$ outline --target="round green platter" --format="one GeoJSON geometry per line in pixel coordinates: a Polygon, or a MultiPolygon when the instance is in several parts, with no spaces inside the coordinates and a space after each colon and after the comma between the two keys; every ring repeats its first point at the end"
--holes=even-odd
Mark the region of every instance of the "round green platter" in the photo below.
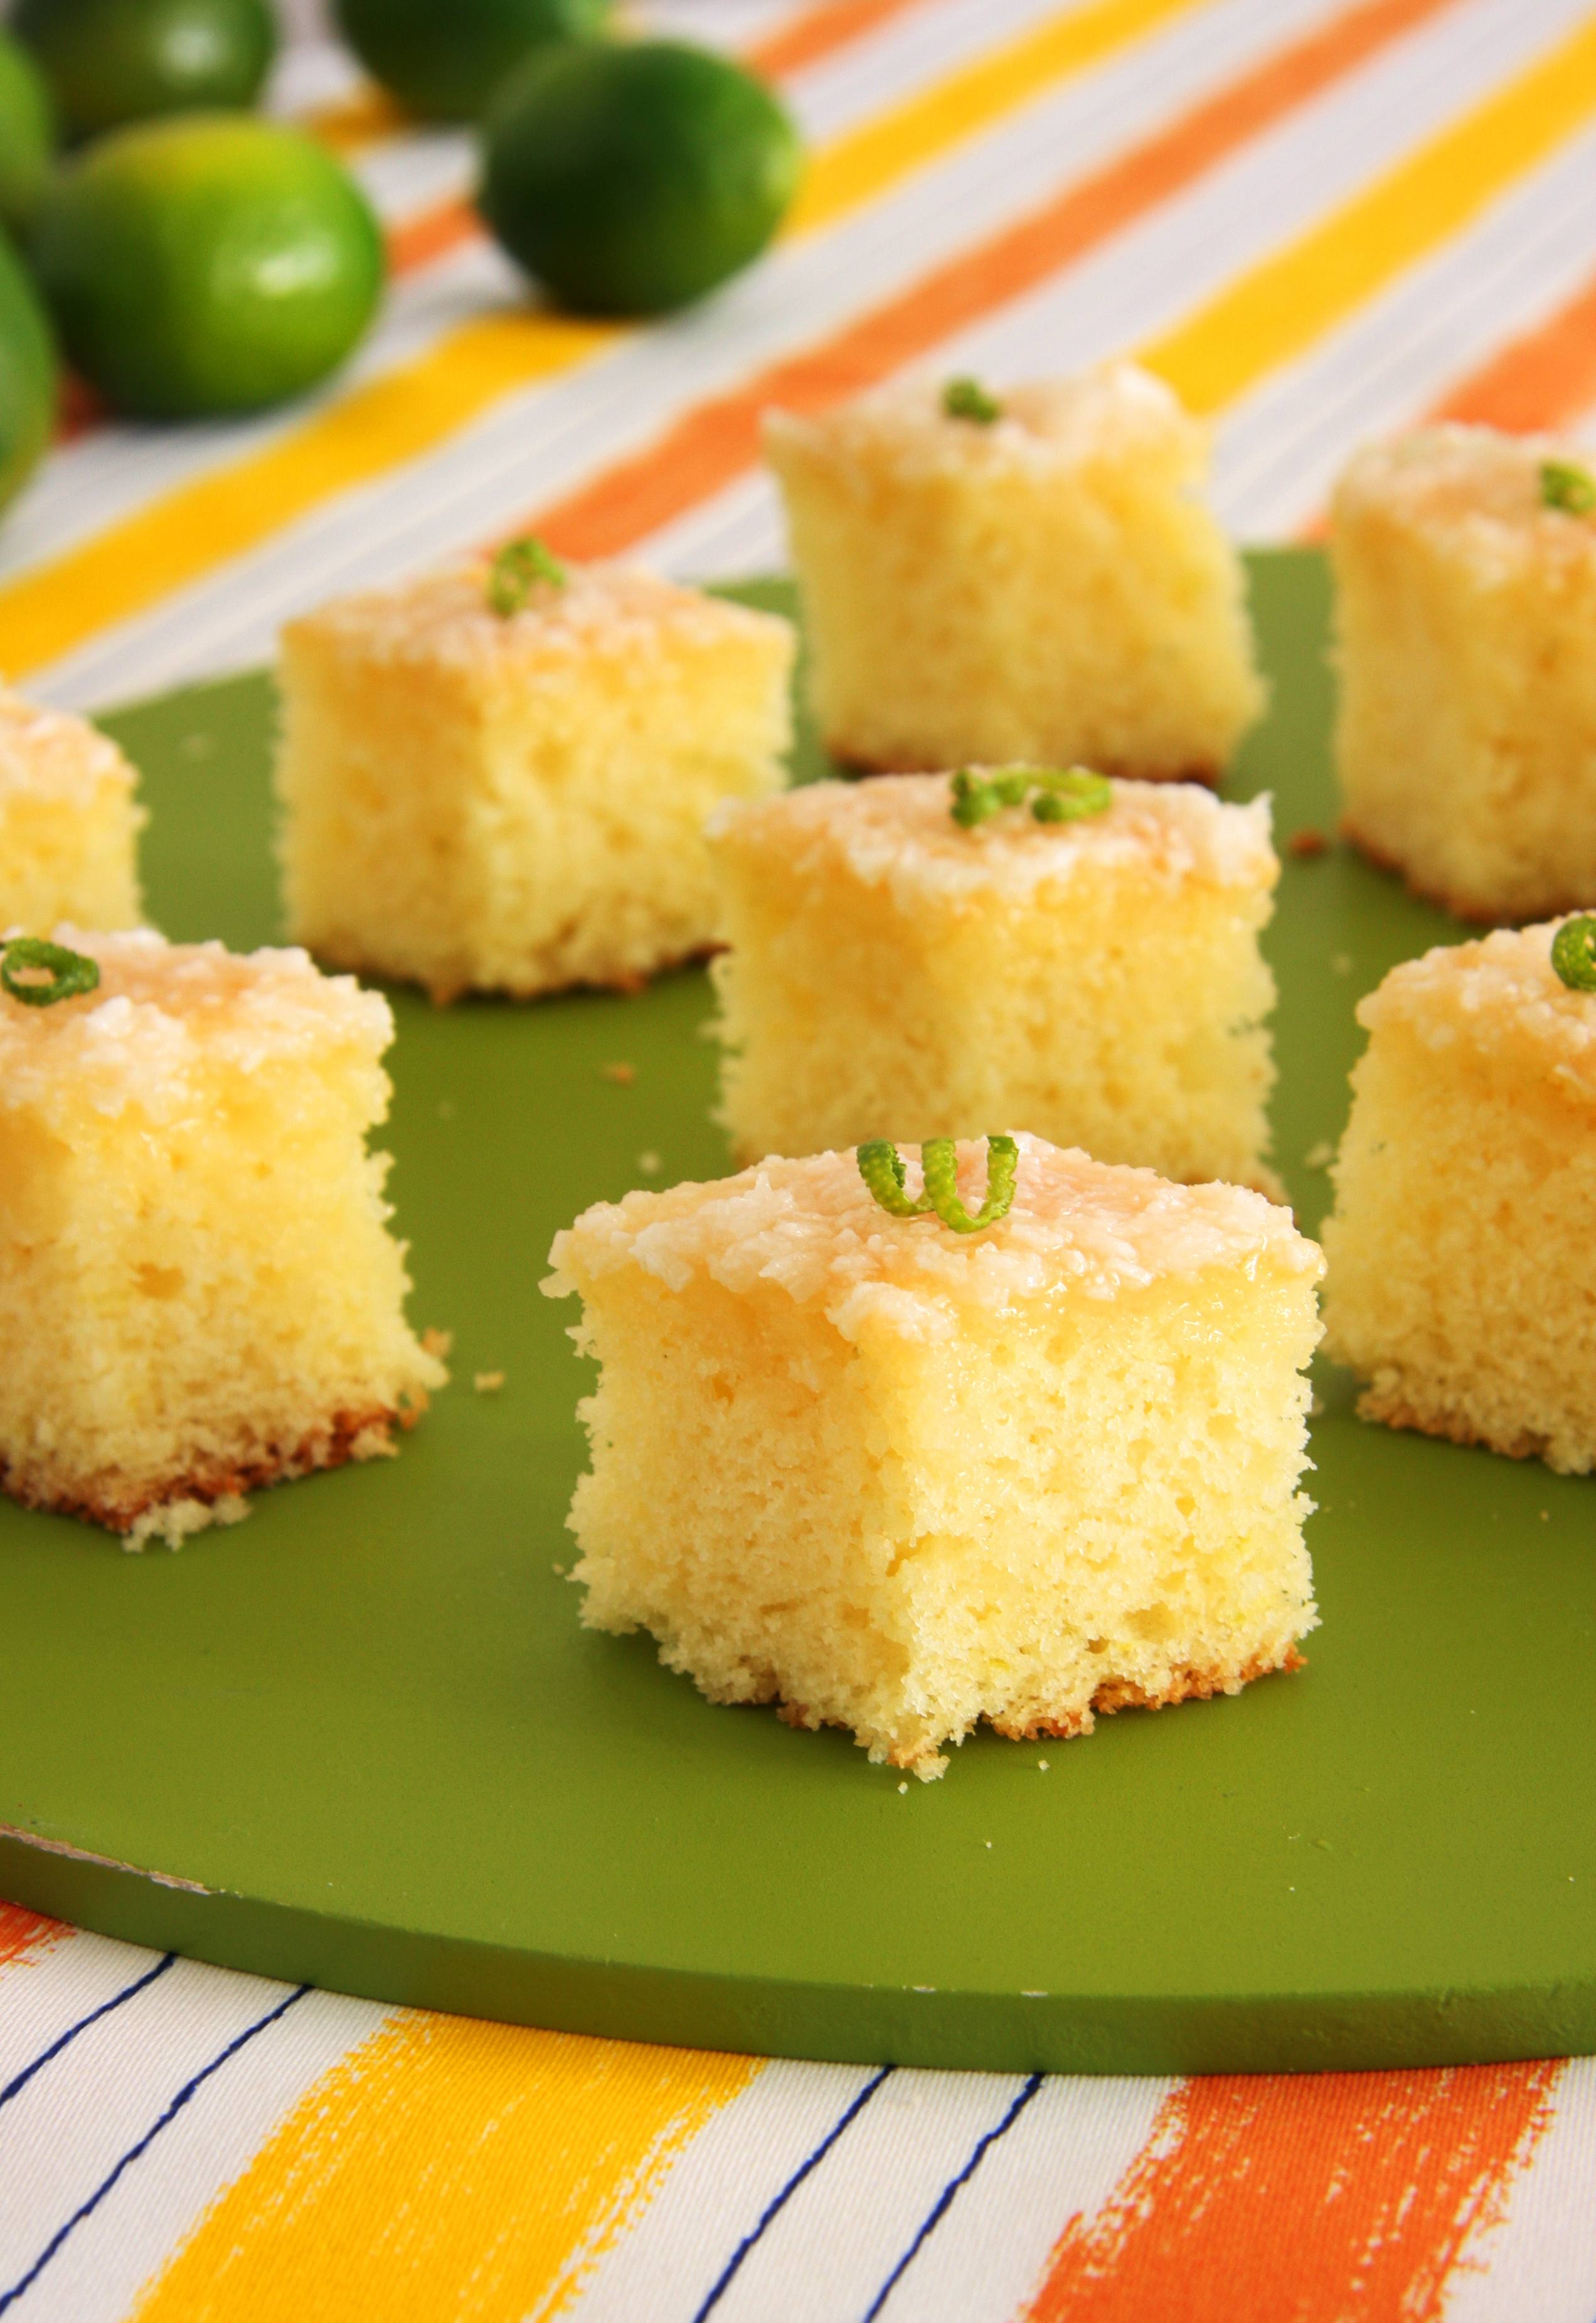
{"type": "MultiPolygon", "coordinates": [[[[650,1641],[583,1632],[563,1518],[584,1454],[573,1408],[587,1377],[564,1334],[572,1314],[537,1293],[551,1235],[585,1204],[640,1183],[724,1174],[702,976],[681,974],[640,996],[434,1008],[397,992],[393,1193],[413,1253],[415,1319],[454,1328],[455,1378],[398,1458],[262,1493],[247,1524],[136,1557],[77,1523],[0,1509],[0,1894],[109,1933],[231,1965],[382,1998],[615,2035],[799,2055],[993,2069],[1253,2070],[1449,2062],[1596,2049],[1596,1484],[1360,1424],[1342,1375],[1323,1375],[1310,1534],[1323,1618],[1305,1671],[1213,1703],[1106,1720],[1091,1739],[1034,1748],[977,1734],[935,1786],[901,1785],[838,1732],[792,1732],[768,1710],[715,1709],[657,1664],[650,1641]],[[500,1393],[473,1393],[474,1373],[503,1371],[500,1393]]],[[[253,945],[277,933],[268,848],[269,684],[251,678],[190,692],[107,720],[146,771],[151,909],[171,934],[253,945]]],[[[1322,1163],[1344,1119],[1355,1002],[1394,960],[1463,932],[1340,850],[1288,863],[1270,947],[1280,980],[1277,1157],[1310,1231],[1328,1196],[1322,1163]]],[[[1255,558],[1253,600],[1275,706],[1235,771],[1234,792],[1274,791],[1280,833],[1331,825],[1323,564],[1308,551],[1255,558]]],[[[785,605],[779,583],[741,593],[785,605]]]]}

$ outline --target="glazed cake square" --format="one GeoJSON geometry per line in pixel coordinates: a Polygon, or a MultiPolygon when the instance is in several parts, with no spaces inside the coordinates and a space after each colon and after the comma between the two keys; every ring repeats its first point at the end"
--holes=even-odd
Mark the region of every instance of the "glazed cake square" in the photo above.
{"type": "Polygon", "coordinates": [[[1199,495],[1207,461],[1206,433],[1162,383],[1131,365],[1115,363],[1071,380],[1004,388],[995,420],[952,416],[935,382],[898,383],[813,418],[769,414],[766,450],[782,487],[805,617],[814,704],[828,748],[841,762],[877,771],[933,770],[971,761],[1083,762],[1132,777],[1216,780],[1261,704],[1238,557],[1199,495]]]}
{"type": "MultiPolygon", "coordinates": [[[[593,1462],[571,1510],[589,1627],[652,1632],[664,1660],[718,1703],[777,1702],[790,1724],[847,1726],[872,1757],[931,1777],[980,1719],[1014,1738],[1088,1732],[1096,1713],[1235,1690],[1263,1672],[1291,1667],[1315,1615],[1303,1528],[1307,1361],[1317,1338],[1318,1252],[1261,1196],[1232,1187],[1182,1188],[1020,1136],[1017,1192],[1007,1216],[977,1235],[884,1212],[863,1184],[851,1152],[769,1162],[734,1178],[597,1204],[555,1240],[548,1293],[582,1299],[577,1343],[601,1365],[596,1394],[583,1406],[593,1462]]],[[[972,1208],[982,1199],[983,1148],[960,1148],[960,1188],[972,1208]]]]}
{"type": "Polygon", "coordinates": [[[57,941],[99,964],[98,989],[40,1007],[0,992],[0,1483],[17,1501],[94,1520],[138,1545],[243,1514],[242,1495],[257,1485],[391,1450],[391,1426],[409,1423],[446,1373],[406,1324],[404,1251],[387,1231],[386,1156],[366,1152],[366,1132],[385,1116],[390,1088],[379,1059],[393,1035],[388,1004],[346,978],[326,978],[298,950],[232,955],[218,944],[170,945],[150,931],[100,936],[62,927],[57,941]]]}
{"type": "Polygon", "coordinates": [[[1258,948],[1278,876],[1266,801],[1226,805],[1200,786],[1114,783],[1107,812],[1044,824],[1023,803],[968,829],[954,821],[952,779],[925,775],[818,785],[719,812],[711,825],[729,950],[714,963],[723,1047],[721,1116],[739,1161],[841,1148],[872,1137],[978,1136],[994,1122],[1018,1123],[1052,1142],[1187,1180],[1223,1178],[1269,1187],[1266,1101],[1274,1075],[1267,1020],[1275,985],[1258,948]]]}
{"type": "Polygon", "coordinates": [[[1509,437],[1483,427],[1442,426],[1358,454],[1335,492],[1332,539],[1341,694],[1335,744],[1346,835],[1418,892],[1466,918],[1507,922],[1540,919],[1596,897],[1596,520],[1546,502],[1542,469],[1574,456],[1546,439],[1509,437]]]}
{"type": "Polygon", "coordinates": [[[98,930],[122,930],[136,926],[142,914],[136,867],[136,838],[148,817],[135,798],[137,774],[115,743],[81,718],[33,704],[0,686],[0,926],[43,936],[61,920],[98,930]]]}
{"type": "Polygon", "coordinates": [[[656,970],[707,950],[719,933],[702,820],[720,799],[771,791],[784,782],[793,638],[788,623],[625,567],[567,567],[562,583],[538,582],[521,609],[503,617],[490,603],[490,565],[482,560],[337,601],[285,629],[282,643],[281,850],[289,932],[327,962],[419,982],[443,999],[471,987],[527,996],[578,984],[632,987],[656,970]]]}
{"type": "Polygon", "coordinates": [[[1596,1382],[1590,1360],[1591,1317],[1596,1307],[1596,995],[1564,986],[1549,961],[1555,927],[1542,924],[1428,952],[1393,969],[1357,1011],[1371,1040],[1353,1076],[1353,1105],[1335,1170],[1335,1209],[1325,1226],[1326,1350],[1367,1382],[1359,1407],[1364,1417],[1583,1474],[1596,1464],[1596,1382]]]}

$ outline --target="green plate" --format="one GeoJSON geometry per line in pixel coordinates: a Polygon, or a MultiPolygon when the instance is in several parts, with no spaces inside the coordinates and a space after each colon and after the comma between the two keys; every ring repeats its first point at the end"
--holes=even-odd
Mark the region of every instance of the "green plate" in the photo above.
{"type": "MultiPolygon", "coordinates": [[[[0,1893],[96,1928],[227,1964],[383,1998],[611,2034],[812,2056],[968,2067],[1124,2071],[1363,2067],[1481,2060],[1596,2048],[1596,1582],[1591,1483],[1358,1423],[1345,1380],[1325,1377],[1311,1538],[1324,1619],[1305,1672],[1215,1703],[1105,1721],[1091,1739],[1039,1749],[978,1734],[935,1786],[900,1785],[838,1732],[791,1732],[768,1711],[713,1708],[657,1664],[650,1641],[582,1631],[563,1520],[583,1451],[573,1409],[585,1377],[564,1335],[571,1313],[537,1295],[551,1234],[585,1204],[638,1182],[723,1174],[702,976],[667,978],[643,996],[432,1008],[397,993],[395,1191],[417,1277],[415,1318],[454,1328],[456,1380],[397,1459],[261,1494],[247,1525],[135,1557],[74,1522],[0,1510],[0,1893]],[[502,1394],[472,1393],[476,1370],[503,1369],[502,1394]]],[[[255,944],[276,932],[266,842],[270,690],[255,676],[139,708],[107,721],[146,769],[151,909],[171,934],[255,944]]],[[[1278,1154],[1310,1229],[1328,1189],[1309,1154],[1342,1127],[1356,999],[1396,960],[1460,931],[1340,852],[1288,866],[1270,948],[1281,978],[1278,1154]]],[[[1277,706],[1238,770],[1236,790],[1274,789],[1282,832],[1330,822],[1323,565],[1296,551],[1255,561],[1256,608],[1277,706]]]]}

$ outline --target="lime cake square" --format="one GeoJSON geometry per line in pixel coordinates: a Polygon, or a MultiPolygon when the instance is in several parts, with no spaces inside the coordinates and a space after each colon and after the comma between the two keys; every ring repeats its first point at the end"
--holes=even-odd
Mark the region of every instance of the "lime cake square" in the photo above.
{"type": "Polygon", "coordinates": [[[136,926],[142,914],[136,867],[136,838],[147,817],[135,797],[137,777],[133,768],[110,739],[77,716],[40,707],[0,685],[0,929],[21,928],[42,937],[62,919],[96,929],[120,930],[136,926]]]}
{"type": "Polygon", "coordinates": [[[1335,492],[1332,539],[1341,694],[1335,744],[1344,832],[1373,858],[1399,872],[1413,889],[1466,918],[1504,922],[1540,919],[1596,897],[1596,486],[1556,445],[1472,427],[1442,426],[1358,454],[1335,492]]]}
{"type": "Polygon", "coordinates": [[[1555,927],[1538,925],[1428,952],[1393,969],[1357,1012],[1371,1038],[1353,1077],[1353,1106],[1335,1168],[1335,1209],[1325,1225],[1326,1349],[1367,1383],[1359,1408],[1366,1418],[1582,1473],[1596,1465],[1596,1377],[1591,1363],[1591,1317],[1596,1307],[1596,992],[1569,988],[1551,965],[1555,927]]]}
{"type": "Polygon", "coordinates": [[[622,566],[554,566],[514,611],[495,611],[498,569],[482,559],[335,602],[287,628],[282,638],[283,739],[277,778],[289,933],[332,964],[418,981],[442,1000],[471,987],[527,996],[578,984],[627,987],[712,945],[719,931],[702,819],[720,798],[768,792],[784,782],[793,638],[789,623],[622,566]]]}
{"type": "Polygon", "coordinates": [[[894,384],[816,417],[769,414],[765,443],[784,494],[811,650],[813,701],[828,748],[842,762],[877,771],[935,770],[969,760],[1082,760],[1132,777],[1216,779],[1261,706],[1238,558],[1201,496],[1207,459],[1206,433],[1160,381],[1123,362],[1066,381],[1012,386],[992,399],[971,382],[894,384]]]}
{"type": "Polygon", "coordinates": [[[261,1484],[390,1451],[393,1423],[408,1424],[446,1373],[406,1323],[404,1249],[389,1235],[382,1190],[389,1158],[366,1152],[366,1131],[385,1116],[390,1088],[379,1059],[393,1035],[388,1004],[346,978],[326,978],[299,950],[232,955],[217,944],[170,945],[151,932],[95,935],[62,927],[57,941],[98,968],[96,988],[41,1005],[0,991],[0,1483],[21,1502],[90,1518],[140,1545],[243,1514],[243,1494],[261,1484]]]}
{"type": "MultiPolygon", "coordinates": [[[[847,1726],[872,1757],[931,1777],[980,1719],[1013,1738],[1084,1734],[1096,1713],[1234,1691],[1264,1672],[1292,1667],[1315,1613],[1303,1529],[1307,1361],[1317,1338],[1318,1250],[1261,1196],[1229,1186],[1180,1187],[1021,1135],[1013,1207],[985,1232],[957,1234],[938,1217],[895,1217],[876,1205],[850,1152],[767,1162],[734,1178],[595,1205],[555,1242],[547,1293],[582,1299],[577,1343],[601,1365],[596,1394],[583,1406],[593,1462],[571,1510],[589,1627],[653,1633],[663,1660],[718,1703],[777,1702],[790,1724],[847,1726]]],[[[977,1143],[958,1149],[959,1185],[974,1210],[988,1164],[977,1143]]]]}
{"type": "Polygon", "coordinates": [[[1043,790],[967,828],[954,818],[968,775],[886,777],[806,786],[770,800],[721,808],[711,823],[730,950],[715,962],[723,1048],[721,1116],[739,1161],[840,1148],[871,1137],[977,1136],[994,1121],[1021,1124],[1050,1141],[1182,1180],[1227,1179],[1271,1187],[1266,1166],[1273,978],[1258,949],[1278,877],[1267,800],[1229,805],[1196,785],[1096,784],[1106,809],[1059,822],[1036,820],[1043,790]]]}

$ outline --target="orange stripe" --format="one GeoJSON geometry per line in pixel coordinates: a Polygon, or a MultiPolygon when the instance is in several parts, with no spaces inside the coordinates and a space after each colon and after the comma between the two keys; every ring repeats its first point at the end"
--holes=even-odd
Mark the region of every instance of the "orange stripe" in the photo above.
{"type": "Polygon", "coordinates": [[[960,329],[1042,281],[1175,195],[1229,154],[1402,35],[1452,4],[1452,0],[1363,0],[1317,31],[1284,49],[1045,207],[930,274],[825,342],[766,369],[740,389],[694,407],[645,451],[602,472],[579,491],[537,512],[529,522],[560,553],[577,558],[616,554],[720,490],[757,463],[760,414],[773,405],[797,411],[816,411],[874,384],[960,329]]]}
{"type": "Polygon", "coordinates": [[[1025,2323],[1136,2323],[1175,2314],[1187,2323],[1436,2323],[1448,2282],[1471,2236],[1502,2214],[1509,2182],[1550,2120],[1549,2098],[1564,2065],[1549,2061],[1438,2070],[1213,2079],[1186,2082],[1165,2101],[1148,2142],[1101,2213],[1071,2220],[1054,2246],[1046,2280],[1025,2312],[1025,2323]]]}
{"type": "Polygon", "coordinates": [[[1507,431],[1529,433],[1561,428],[1596,402],[1596,276],[1578,294],[1541,326],[1510,343],[1482,366],[1454,385],[1434,409],[1431,418],[1485,424],[1507,431]]]}
{"type": "Polygon", "coordinates": [[[742,60],[751,69],[772,78],[794,73],[821,60],[919,5],[921,0],[819,0],[819,5],[800,14],[791,23],[742,51],[742,60]]]}
{"type": "Polygon", "coordinates": [[[15,1905],[0,1904],[0,1967],[49,1948],[73,1932],[67,1924],[15,1905]]]}

